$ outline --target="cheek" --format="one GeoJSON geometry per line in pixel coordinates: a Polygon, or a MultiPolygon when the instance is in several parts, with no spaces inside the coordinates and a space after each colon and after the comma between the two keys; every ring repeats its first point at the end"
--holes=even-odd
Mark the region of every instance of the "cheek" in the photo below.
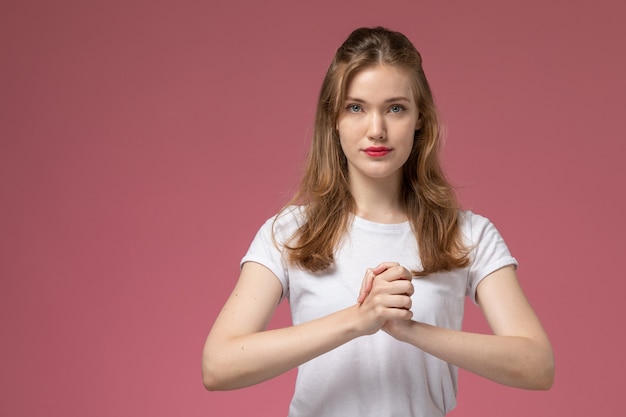
{"type": "Polygon", "coordinates": [[[415,136],[415,129],[411,128],[403,132],[403,138],[400,142],[401,145],[398,146],[402,148],[402,152],[404,156],[405,160],[408,159],[413,150],[416,145],[415,136]]]}
{"type": "Polygon", "coordinates": [[[350,145],[355,142],[355,137],[358,136],[355,128],[352,124],[348,126],[345,124],[339,126],[339,128],[337,132],[339,139],[340,144],[342,148],[345,152],[350,145]]]}
{"type": "Polygon", "coordinates": [[[343,140],[341,139],[339,139],[339,148],[341,151],[341,156],[345,157],[344,158],[351,154],[350,145],[343,140]]]}
{"type": "Polygon", "coordinates": [[[347,144],[345,139],[345,135],[340,132],[342,131],[338,131],[338,135],[339,139],[338,138],[339,146],[339,147],[343,155],[347,154],[346,153],[347,148],[347,144]]]}
{"type": "Polygon", "coordinates": [[[415,134],[415,125],[413,120],[404,123],[400,126],[397,126],[397,129],[392,133],[398,142],[402,144],[402,146],[407,146],[412,147],[414,142],[415,134]]]}

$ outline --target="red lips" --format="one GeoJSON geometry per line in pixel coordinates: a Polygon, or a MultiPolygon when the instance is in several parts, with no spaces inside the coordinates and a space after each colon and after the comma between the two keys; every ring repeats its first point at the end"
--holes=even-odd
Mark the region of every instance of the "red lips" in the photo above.
{"type": "Polygon", "coordinates": [[[378,146],[376,147],[369,147],[363,150],[368,156],[375,157],[381,157],[387,155],[391,150],[391,148],[389,148],[382,146],[378,146]]]}

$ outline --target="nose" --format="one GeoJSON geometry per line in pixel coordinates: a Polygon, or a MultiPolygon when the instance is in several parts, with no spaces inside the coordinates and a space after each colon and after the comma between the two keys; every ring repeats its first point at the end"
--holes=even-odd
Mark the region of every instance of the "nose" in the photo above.
{"type": "Polygon", "coordinates": [[[368,123],[368,137],[373,140],[386,140],[386,130],[385,121],[383,116],[377,112],[372,112],[370,116],[368,123]]]}

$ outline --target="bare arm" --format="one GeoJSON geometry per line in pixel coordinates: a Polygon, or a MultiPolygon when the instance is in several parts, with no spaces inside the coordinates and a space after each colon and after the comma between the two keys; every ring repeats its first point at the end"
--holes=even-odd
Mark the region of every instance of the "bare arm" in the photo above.
{"type": "Polygon", "coordinates": [[[359,336],[377,332],[387,320],[410,320],[412,314],[405,308],[410,299],[406,294],[412,290],[410,275],[399,273],[384,275],[372,290],[368,300],[311,322],[275,330],[265,330],[280,299],[282,288],[278,280],[268,268],[253,262],[244,263],[238,283],[215,322],[203,348],[202,369],[204,386],[210,390],[221,390],[241,388],[267,380],[337,347],[359,336]]]}
{"type": "Polygon", "coordinates": [[[491,273],[479,285],[477,291],[478,302],[494,334],[490,335],[477,334],[436,327],[413,321],[390,321],[382,328],[396,338],[409,343],[445,361],[502,384],[529,389],[548,389],[552,386],[554,377],[554,367],[553,352],[547,336],[520,287],[513,267],[507,267],[491,273]]]}

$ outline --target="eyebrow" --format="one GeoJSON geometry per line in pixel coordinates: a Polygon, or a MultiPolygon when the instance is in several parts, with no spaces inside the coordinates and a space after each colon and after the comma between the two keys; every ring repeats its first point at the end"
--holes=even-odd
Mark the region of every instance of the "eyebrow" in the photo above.
{"type": "MultiPolygon", "coordinates": [[[[384,102],[387,103],[402,101],[406,102],[411,103],[410,99],[404,96],[400,96],[396,97],[393,97],[385,100],[384,102]]],[[[354,97],[346,97],[345,101],[351,101],[359,103],[366,103],[366,101],[362,99],[354,97]]]]}

